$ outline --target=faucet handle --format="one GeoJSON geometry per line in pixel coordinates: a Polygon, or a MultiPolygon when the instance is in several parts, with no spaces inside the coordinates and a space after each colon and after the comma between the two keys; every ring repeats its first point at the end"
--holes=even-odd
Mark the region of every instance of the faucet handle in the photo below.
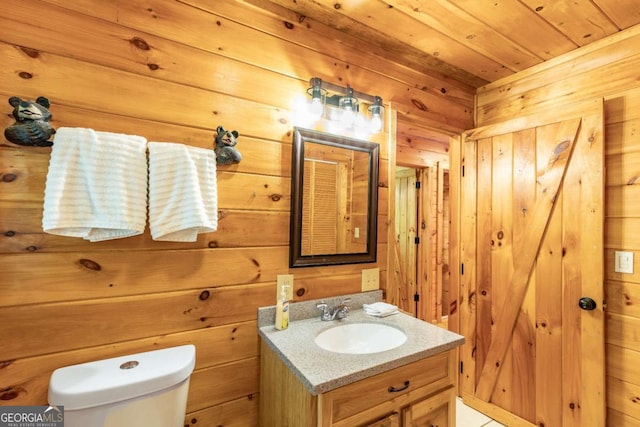
{"type": "Polygon", "coordinates": [[[340,303],[335,309],[333,316],[339,318],[337,319],[341,319],[345,318],[350,311],[350,308],[349,303],[351,302],[351,298],[347,298],[340,302],[340,303]]]}
{"type": "Polygon", "coordinates": [[[316,308],[324,310],[328,307],[326,303],[323,301],[320,302],[316,304],[316,308]]]}

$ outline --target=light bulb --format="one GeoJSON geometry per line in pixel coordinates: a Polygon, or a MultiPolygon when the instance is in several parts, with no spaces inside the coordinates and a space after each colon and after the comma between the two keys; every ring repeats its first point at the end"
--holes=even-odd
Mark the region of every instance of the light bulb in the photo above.
{"type": "Polygon", "coordinates": [[[374,104],[369,107],[368,109],[371,115],[370,124],[370,131],[373,133],[378,133],[382,131],[384,127],[383,119],[384,107],[382,104],[382,100],[378,95],[375,98],[374,104]]]}
{"type": "Polygon", "coordinates": [[[322,101],[321,98],[313,98],[309,107],[309,112],[311,117],[315,120],[319,120],[323,115],[324,110],[324,106],[322,101]]]}
{"type": "Polygon", "coordinates": [[[355,113],[351,107],[347,107],[342,110],[341,122],[343,127],[345,128],[349,128],[353,126],[355,119],[355,113]]]}
{"type": "Polygon", "coordinates": [[[351,128],[354,124],[358,110],[358,101],[353,95],[353,89],[347,86],[346,95],[339,100],[339,106],[341,110],[341,125],[345,128],[351,128]]]}
{"type": "Polygon", "coordinates": [[[380,114],[373,114],[371,118],[370,125],[370,129],[372,133],[378,133],[382,131],[383,127],[383,122],[381,117],[380,114]]]}

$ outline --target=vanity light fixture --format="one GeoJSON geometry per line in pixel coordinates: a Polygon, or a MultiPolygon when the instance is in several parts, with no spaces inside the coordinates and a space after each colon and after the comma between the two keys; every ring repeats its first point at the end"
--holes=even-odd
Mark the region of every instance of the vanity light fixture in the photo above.
{"type": "Polygon", "coordinates": [[[311,102],[309,110],[311,117],[315,120],[319,120],[324,114],[325,104],[326,102],[327,90],[322,87],[322,79],[315,77],[310,80],[311,87],[307,88],[307,92],[311,97],[311,102]]]}
{"type": "Polygon", "coordinates": [[[348,85],[344,87],[326,82],[318,77],[312,77],[310,81],[310,87],[306,90],[311,99],[308,105],[308,116],[312,117],[314,121],[323,118],[336,122],[340,128],[353,130],[357,132],[376,133],[382,132],[384,128],[384,109],[381,97],[358,92],[348,85]],[[360,111],[360,105],[366,105],[367,116],[360,111]]]}
{"type": "Polygon", "coordinates": [[[370,128],[372,133],[378,133],[382,131],[384,126],[383,118],[384,116],[384,107],[382,104],[382,100],[379,96],[375,96],[374,104],[369,106],[368,110],[371,116],[370,121],[370,128]]]}

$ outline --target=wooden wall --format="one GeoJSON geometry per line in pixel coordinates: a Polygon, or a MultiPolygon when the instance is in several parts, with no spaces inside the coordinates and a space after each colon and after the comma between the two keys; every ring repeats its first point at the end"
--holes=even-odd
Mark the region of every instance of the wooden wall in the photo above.
{"type": "MultiPolygon", "coordinates": [[[[219,231],[201,236],[196,243],[152,242],[148,232],[138,237],[96,243],[44,234],[41,228],[43,191],[51,149],[19,147],[0,139],[0,340],[0,405],[45,405],[50,372],[60,366],[189,343],[197,346],[197,366],[192,378],[185,424],[239,426],[256,425],[259,360],[255,309],[274,303],[276,274],[294,273],[296,301],[360,291],[360,270],[380,266],[382,288],[387,287],[387,211],[393,202],[387,177],[395,162],[395,140],[382,133],[381,167],[378,263],[288,270],[288,242],[292,124],[289,119],[294,98],[304,93],[311,77],[374,91],[392,105],[391,115],[452,134],[472,126],[473,89],[441,76],[427,75],[394,62],[392,51],[385,58],[371,55],[365,43],[337,35],[334,31],[262,1],[149,0],[144,2],[87,0],[4,0],[0,23],[0,97],[50,98],[54,127],[68,126],[141,135],[152,141],[169,141],[210,148],[217,125],[238,130],[242,164],[218,168],[219,231]]],[[[0,127],[12,124],[11,108],[6,101],[0,127]]]]}
{"type": "Polygon", "coordinates": [[[640,64],[640,27],[637,26],[570,54],[479,89],[477,99],[477,125],[480,126],[578,101],[600,97],[605,99],[605,163],[606,167],[605,246],[605,290],[607,295],[606,354],[608,425],[617,427],[640,426],[640,370],[640,343],[637,333],[640,328],[640,239],[640,124],[640,80],[637,75],[640,64]],[[632,251],[635,256],[635,271],[632,275],[613,272],[613,255],[615,250],[632,251]]]}

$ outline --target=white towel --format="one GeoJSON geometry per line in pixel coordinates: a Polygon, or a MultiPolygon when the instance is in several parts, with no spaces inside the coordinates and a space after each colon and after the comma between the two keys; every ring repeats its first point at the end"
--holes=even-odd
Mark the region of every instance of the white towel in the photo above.
{"type": "Polygon", "coordinates": [[[368,314],[372,316],[381,317],[386,317],[395,314],[399,313],[397,306],[383,302],[377,302],[372,304],[363,304],[363,310],[368,314]]]}
{"type": "Polygon", "coordinates": [[[148,146],[149,154],[149,220],[152,239],[161,241],[196,242],[198,234],[217,231],[217,203],[216,157],[213,150],[186,146],[182,144],[162,142],[150,142],[148,146]]]}
{"type": "Polygon", "coordinates": [[[92,242],[133,236],[143,233],[146,225],[146,203],[147,181],[146,139],[140,136],[101,132],[90,129],[60,127],[56,132],[49,165],[44,196],[43,229],[46,233],[74,237],[81,237],[92,242]]]}

